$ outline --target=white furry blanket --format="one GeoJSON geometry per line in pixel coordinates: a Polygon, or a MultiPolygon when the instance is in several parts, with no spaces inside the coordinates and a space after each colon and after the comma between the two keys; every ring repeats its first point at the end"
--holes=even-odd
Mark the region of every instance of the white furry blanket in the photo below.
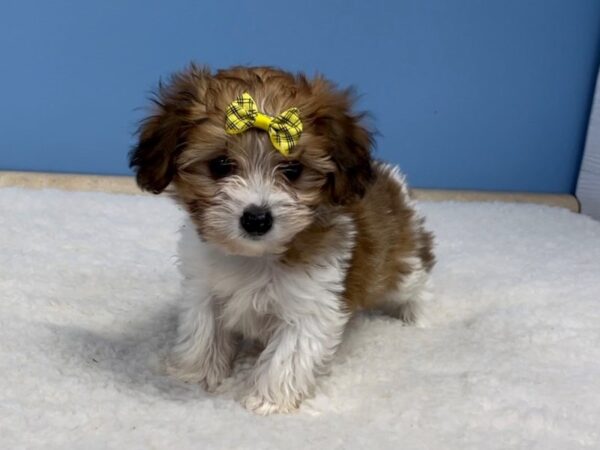
{"type": "Polygon", "coordinates": [[[436,301],[429,310],[429,327],[415,328],[379,315],[361,315],[353,321],[328,377],[321,378],[315,399],[305,402],[297,413],[286,416],[257,417],[244,410],[234,399],[240,379],[252,360],[240,359],[233,377],[226,381],[224,394],[208,395],[196,386],[179,383],[161,373],[161,358],[173,327],[172,312],[180,291],[175,248],[181,213],[169,200],[155,197],[8,189],[0,189],[0,448],[108,448],[219,449],[392,448],[497,449],[514,448],[567,449],[600,446],[600,223],[565,210],[532,205],[498,204],[425,203],[420,206],[437,237],[438,264],[434,271],[436,301]]]}

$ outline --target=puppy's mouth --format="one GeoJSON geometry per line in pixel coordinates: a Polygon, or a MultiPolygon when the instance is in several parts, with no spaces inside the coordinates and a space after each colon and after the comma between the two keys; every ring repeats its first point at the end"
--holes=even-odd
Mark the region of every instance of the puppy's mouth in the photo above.
{"type": "Polygon", "coordinates": [[[260,242],[264,240],[265,239],[265,235],[254,235],[244,232],[242,232],[242,238],[253,242],[260,242]]]}

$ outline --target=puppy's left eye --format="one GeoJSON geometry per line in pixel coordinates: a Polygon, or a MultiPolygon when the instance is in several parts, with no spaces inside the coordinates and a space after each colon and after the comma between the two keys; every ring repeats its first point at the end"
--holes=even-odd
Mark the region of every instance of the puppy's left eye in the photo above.
{"type": "Polygon", "coordinates": [[[298,161],[291,161],[281,164],[280,169],[284,176],[290,181],[294,181],[298,179],[302,173],[303,169],[302,164],[298,161]]]}
{"type": "Polygon", "coordinates": [[[208,162],[209,167],[211,174],[214,178],[219,179],[227,176],[231,174],[235,167],[233,161],[226,156],[222,155],[208,162]]]}

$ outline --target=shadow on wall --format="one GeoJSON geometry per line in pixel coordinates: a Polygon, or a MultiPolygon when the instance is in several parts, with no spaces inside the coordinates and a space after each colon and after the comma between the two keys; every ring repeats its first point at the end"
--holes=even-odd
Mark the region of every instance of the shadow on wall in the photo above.
{"type": "Polygon", "coordinates": [[[589,122],[585,150],[578,181],[576,195],[581,204],[582,212],[600,221],[600,72],[599,74],[592,109],[589,122]]]}

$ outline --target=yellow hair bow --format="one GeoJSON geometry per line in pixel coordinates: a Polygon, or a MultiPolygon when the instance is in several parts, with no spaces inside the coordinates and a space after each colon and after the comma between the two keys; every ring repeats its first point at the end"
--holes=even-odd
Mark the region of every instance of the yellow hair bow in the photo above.
{"type": "Polygon", "coordinates": [[[273,146],[286,157],[289,152],[299,141],[303,128],[300,118],[300,114],[298,108],[291,108],[274,117],[263,114],[259,112],[255,102],[251,96],[246,92],[232,102],[228,107],[226,111],[226,116],[225,129],[228,134],[236,134],[241,133],[253,127],[267,131],[273,146]]]}

